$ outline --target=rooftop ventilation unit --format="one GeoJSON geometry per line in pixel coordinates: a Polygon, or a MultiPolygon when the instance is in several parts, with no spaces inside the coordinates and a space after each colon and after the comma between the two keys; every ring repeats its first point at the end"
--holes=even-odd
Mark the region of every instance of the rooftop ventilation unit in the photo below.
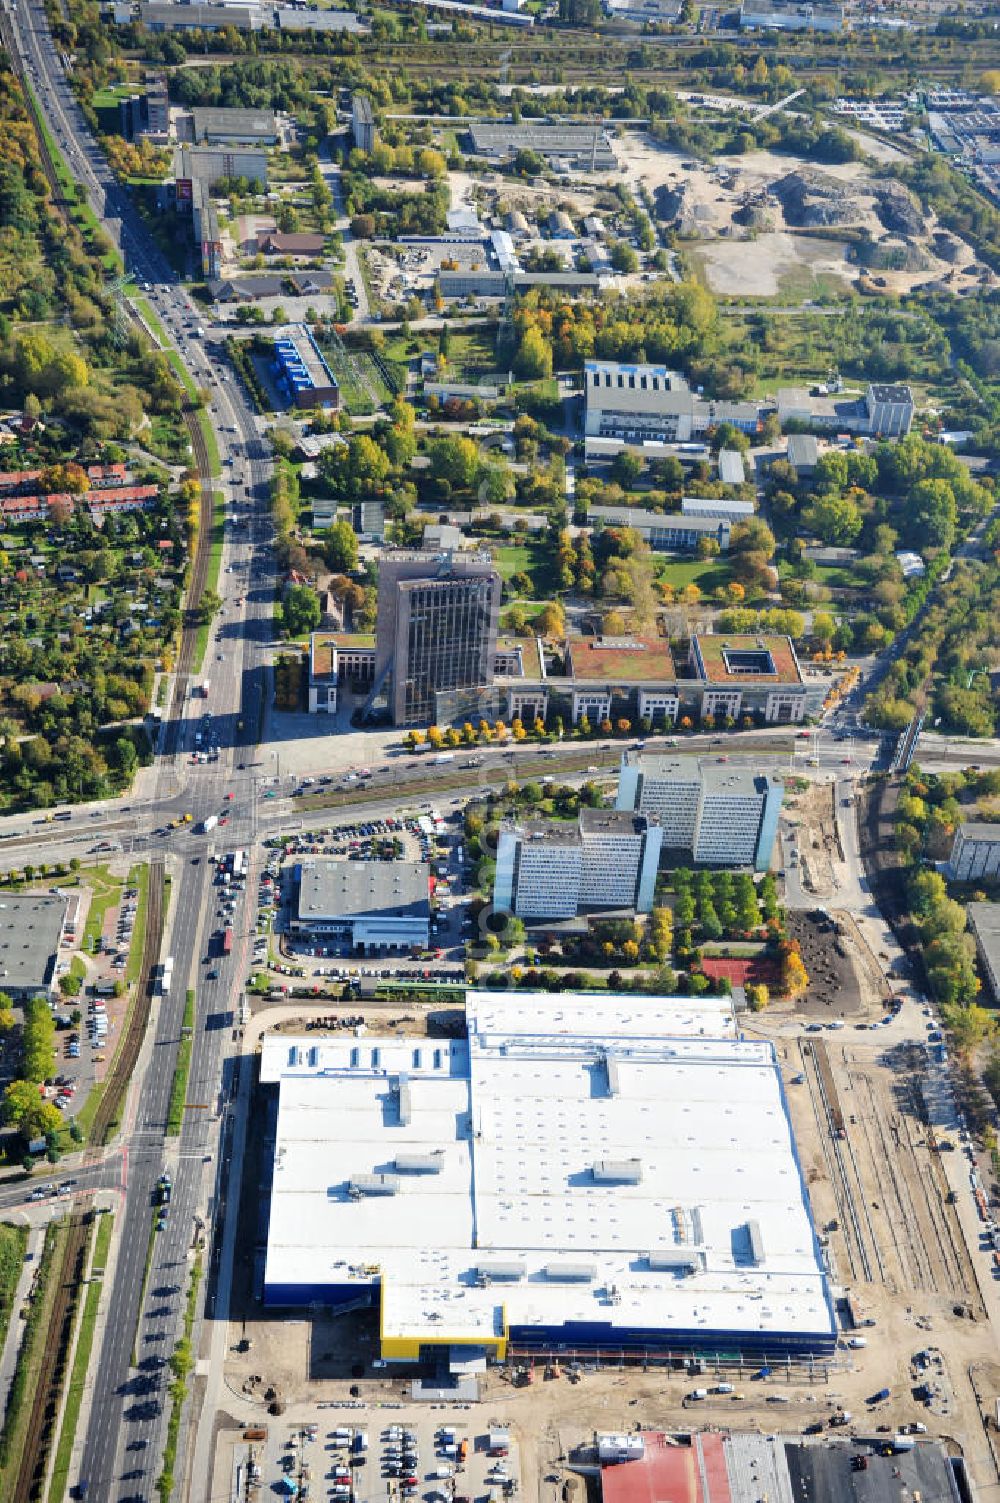
{"type": "Polygon", "coordinates": [[[397,1153],[394,1160],[394,1167],[397,1173],[422,1174],[439,1174],[443,1167],[444,1154],[442,1150],[436,1150],[431,1152],[413,1152],[397,1153]]]}
{"type": "Polygon", "coordinates": [[[593,1181],[600,1184],[629,1184],[636,1185],[642,1182],[642,1164],[639,1158],[621,1160],[607,1160],[595,1161],[592,1167],[593,1181]]]}
{"type": "Polygon", "coordinates": [[[512,1282],[519,1281],[525,1277],[526,1266],[523,1261],[516,1260],[498,1261],[479,1264],[476,1269],[477,1283],[486,1284],[493,1282],[512,1282]]]}
{"type": "Polygon", "coordinates": [[[385,1174],[359,1174],[350,1179],[348,1189],[351,1199],[359,1199],[369,1197],[389,1197],[399,1193],[399,1181],[395,1175],[385,1174]]]}
{"type": "Polygon", "coordinates": [[[764,1248],[759,1223],[755,1220],[746,1222],[746,1231],[749,1247],[749,1253],[750,1259],[755,1266],[760,1266],[765,1260],[764,1248]]]}
{"type": "Polygon", "coordinates": [[[564,1263],[550,1263],[543,1268],[543,1275],[548,1281],[566,1283],[588,1283],[593,1281],[597,1275],[596,1265],[582,1262],[566,1262],[564,1263]]]}
{"type": "Polygon", "coordinates": [[[676,1247],[650,1251],[646,1256],[650,1272],[672,1272],[691,1273],[704,1270],[708,1264],[705,1250],[685,1247],[676,1247]]]}

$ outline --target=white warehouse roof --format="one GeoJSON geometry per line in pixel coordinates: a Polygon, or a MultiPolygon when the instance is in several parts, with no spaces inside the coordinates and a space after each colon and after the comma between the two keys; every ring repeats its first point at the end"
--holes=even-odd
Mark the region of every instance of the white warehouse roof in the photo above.
{"type": "Polygon", "coordinates": [[[486,1345],[502,1354],[508,1333],[572,1331],[573,1344],[588,1344],[581,1332],[599,1326],[604,1347],[639,1331],[717,1345],[721,1348],[827,1350],[833,1345],[833,1317],[772,1047],[738,1037],[728,999],[468,992],[468,1040],[269,1037],[263,1044],[261,1083],[281,1082],[264,1295],[273,1304],[335,1303],[380,1285],[383,1355],[415,1356],[422,1342],[486,1345]]]}

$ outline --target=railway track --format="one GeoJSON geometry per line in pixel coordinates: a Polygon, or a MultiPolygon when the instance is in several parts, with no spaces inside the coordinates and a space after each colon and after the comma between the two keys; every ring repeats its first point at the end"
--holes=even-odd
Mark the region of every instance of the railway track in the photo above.
{"type": "Polygon", "coordinates": [[[910,1175],[895,1171],[893,1160],[899,1157],[902,1147],[898,1119],[890,1119],[888,1133],[870,1078],[866,1075],[853,1073],[850,1080],[857,1094],[861,1122],[882,1207],[888,1221],[902,1276],[910,1287],[928,1292],[939,1292],[940,1285],[921,1225],[917,1207],[910,1192],[910,1175]]]}
{"type": "Polygon", "coordinates": [[[49,1451],[54,1435],[77,1301],[80,1291],[92,1212],[73,1214],[56,1277],[55,1296],[46,1340],[42,1348],[32,1392],[31,1403],[17,1476],[6,1503],[32,1503],[43,1496],[49,1451]]]}
{"type": "Polygon", "coordinates": [[[136,997],[127,1028],[112,1065],[90,1131],[91,1157],[96,1160],[97,1155],[92,1151],[105,1143],[119,1118],[126,1091],[132,1078],[148,1023],[152,997],[152,977],[162,944],[164,880],[164,861],[160,858],[150,863],[146,926],[142,962],[136,997]]]}

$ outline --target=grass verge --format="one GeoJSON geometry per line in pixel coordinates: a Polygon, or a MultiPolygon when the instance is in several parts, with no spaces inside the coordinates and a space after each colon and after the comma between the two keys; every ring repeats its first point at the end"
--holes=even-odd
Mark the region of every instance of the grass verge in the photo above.
{"type": "Polygon", "coordinates": [[[69,1378],[48,1498],[50,1503],[60,1503],[65,1498],[76,1431],[92,1353],[99,1304],[102,1291],[102,1279],[113,1226],[113,1216],[109,1213],[99,1216],[93,1247],[90,1275],[77,1331],[73,1362],[69,1378]]]}
{"type": "Polygon", "coordinates": [[[82,948],[88,953],[95,953],[102,935],[104,921],[108,908],[120,900],[122,885],[119,879],[113,877],[106,867],[93,867],[87,873],[85,879],[92,889],[92,896],[84,931],[82,948]]]}
{"type": "Polygon", "coordinates": [[[28,1228],[5,1223],[0,1226],[0,1351],[2,1351],[7,1335],[17,1284],[22,1270],[28,1238],[28,1228]]]}
{"type": "Polygon", "coordinates": [[[162,1503],[169,1503],[174,1489],[174,1472],[183,1406],[188,1392],[187,1379],[193,1365],[193,1355],[191,1351],[191,1337],[202,1270],[202,1259],[199,1253],[192,1268],[186,1303],[183,1334],[170,1360],[174,1377],[169,1389],[171,1406],[161,1473],[155,1486],[162,1503]]]}
{"type": "Polygon", "coordinates": [[[137,982],[141,973],[148,899],[149,868],[147,863],[141,863],[129,869],[128,886],[138,890],[137,909],[126,970],[126,980],[131,986],[137,982]]]}
{"type": "MultiPolygon", "coordinates": [[[[221,569],[224,538],[225,498],[221,491],[215,491],[213,497],[212,531],[205,589],[217,593],[221,569]]],[[[203,666],[213,622],[203,622],[197,629],[195,647],[192,664],[192,672],[196,674],[200,672],[203,666]]]]}
{"type": "Polygon", "coordinates": [[[186,996],[181,1035],[169,1101],[165,1135],[175,1137],[179,1135],[182,1125],[193,1046],[193,1033],[195,1018],[195,991],[188,989],[186,996]]]}
{"type": "Polygon", "coordinates": [[[68,1230],[67,1221],[57,1221],[47,1228],[13,1379],[10,1388],[0,1438],[0,1497],[12,1498],[24,1444],[24,1430],[29,1418],[29,1406],[26,1402],[33,1391],[43,1348],[47,1343],[56,1290],[52,1272],[60,1262],[68,1230]]]}

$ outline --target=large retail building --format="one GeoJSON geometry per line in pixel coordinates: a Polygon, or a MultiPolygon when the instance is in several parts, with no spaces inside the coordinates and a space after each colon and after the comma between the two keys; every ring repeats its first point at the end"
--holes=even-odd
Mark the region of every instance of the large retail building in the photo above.
{"type": "Polygon", "coordinates": [[[728,999],[469,991],[466,1038],[270,1036],[263,1043],[260,1082],[278,1093],[263,1296],[271,1307],[375,1305],[384,1360],[443,1360],[457,1370],[517,1351],[698,1352],[764,1360],[831,1353],[837,1341],[834,1310],[773,1046],[739,1036],[728,999]]]}

